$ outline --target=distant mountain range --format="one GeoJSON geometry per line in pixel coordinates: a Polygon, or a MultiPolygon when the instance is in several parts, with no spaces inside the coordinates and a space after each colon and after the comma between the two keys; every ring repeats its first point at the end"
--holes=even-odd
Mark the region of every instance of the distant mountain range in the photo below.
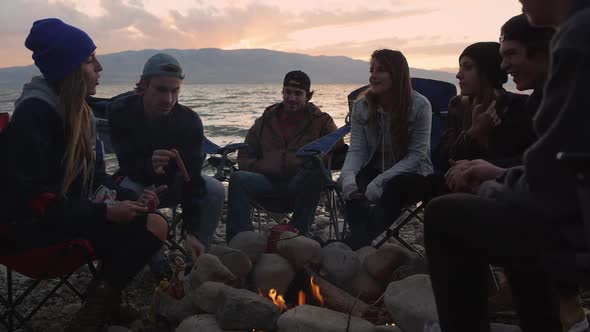
{"type": "MultiPolygon", "coordinates": [[[[357,60],[342,56],[313,56],[260,49],[226,50],[208,48],[202,49],[180,50],[176,49],[129,51],[100,55],[99,59],[105,68],[101,76],[101,83],[116,83],[129,84],[137,81],[146,60],[151,56],[157,53],[164,52],[175,56],[181,63],[186,74],[185,83],[216,84],[281,83],[286,72],[296,69],[301,69],[310,75],[313,84],[324,83],[362,83],[367,82],[369,65],[366,61],[357,60]]],[[[39,72],[34,65],[17,67],[0,68],[0,85],[20,86],[39,72]]],[[[456,83],[455,75],[447,72],[418,69],[411,68],[411,73],[413,77],[431,78],[456,83]]]]}

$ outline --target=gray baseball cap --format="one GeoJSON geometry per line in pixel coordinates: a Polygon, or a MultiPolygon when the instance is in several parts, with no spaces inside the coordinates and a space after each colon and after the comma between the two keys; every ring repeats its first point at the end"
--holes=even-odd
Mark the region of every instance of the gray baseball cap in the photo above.
{"type": "Polygon", "coordinates": [[[172,56],[168,54],[162,53],[158,53],[148,59],[144,66],[141,78],[147,78],[156,76],[160,76],[175,77],[183,80],[185,76],[179,62],[172,56]]]}

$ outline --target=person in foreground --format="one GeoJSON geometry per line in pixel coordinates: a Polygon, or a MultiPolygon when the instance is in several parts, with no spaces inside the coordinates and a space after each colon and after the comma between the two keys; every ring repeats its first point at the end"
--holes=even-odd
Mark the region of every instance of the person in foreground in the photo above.
{"type": "Polygon", "coordinates": [[[558,292],[569,288],[576,293],[575,250],[587,250],[586,239],[582,237],[580,208],[577,197],[575,175],[556,161],[556,154],[561,151],[589,152],[590,133],[587,129],[590,118],[590,102],[586,95],[590,79],[590,2],[581,0],[521,0],[524,11],[532,25],[555,26],[559,29],[551,43],[551,62],[542,102],[533,123],[538,139],[525,153],[524,166],[505,169],[481,160],[464,162],[466,169],[461,176],[448,179],[457,190],[479,194],[451,194],[432,200],[425,211],[425,242],[441,328],[445,332],[490,330],[487,314],[486,264],[493,263],[505,266],[512,290],[523,331],[583,331],[588,324],[583,316],[578,323],[560,322],[558,292]]]}
{"type": "Polygon", "coordinates": [[[43,75],[34,78],[23,87],[23,92],[16,102],[12,120],[3,133],[0,142],[0,154],[4,155],[0,168],[0,208],[3,212],[2,222],[8,222],[8,231],[1,240],[3,254],[17,253],[26,249],[41,248],[75,239],[87,239],[101,262],[99,273],[87,289],[85,302],[65,331],[98,331],[105,322],[119,318],[123,308],[120,303],[120,292],[142,268],[166,238],[167,228],[165,221],[157,215],[149,214],[145,202],[152,206],[158,206],[158,197],[151,191],[147,191],[138,198],[135,194],[118,187],[108,180],[100,154],[95,151],[97,140],[93,115],[84,98],[95,93],[102,67],[95,55],[96,46],[86,33],[55,18],[35,21],[24,44],[33,52],[33,59],[43,75]],[[102,201],[99,197],[89,198],[99,185],[116,190],[118,195],[110,197],[111,202],[102,201]]]}
{"type": "Polygon", "coordinates": [[[200,118],[196,112],[178,102],[178,98],[185,75],[179,62],[169,54],[160,53],[151,57],[146,61],[139,81],[136,85],[135,94],[117,99],[107,107],[111,137],[120,168],[117,174],[125,177],[120,184],[139,193],[151,186],[167,185],[167,189],[161,196],[162,206],[170,207],[181,203],[183,211],[183,226],[186,230],[185,244],[193,259],[202,254],[209,245],[217,226],[223,205],[225,193],[222,183],[212,177],[201,175],[202,158],[203,126],[200,118]],[[178,165],[180,158],[185,164],[190,179],[185,179],[178,165]],[[178,158],[173,149],[179,152],[178,158]]]}
{"type": "Polygon", "coordinates": [[[407,60],[401,52],[385,49],[374,51],[371,57],[369,81],[370,89],[354,104],[351,117],[351,142],[339,179],[344,194],[351,235],[347,242],[355,249],[370,244],[371,240],[384,231],[399,215],[405,205],[422,200],[426,190],[426,175],[431,174],[433,169],[429,154],[431,126],[431,106],[427,98],[412,89],[407,60]],[[370,204],[376,205],[371,209],[370,204]]]}
{"type": "MultiPolygon", "coordinates": [[[[228,190],[228,217],[226,234],[228,243],[237,233],[251,229],[251,200],[261,203],[278,198],[289,203],[293,209],[292,224],[301,234],[306,234],[315,217],[315,211],[319,201],[324,180],[320,166],[304,162],[306,160],[296,156],[296,152],[304,146],[338,129],[330,115],[321,111],[317,106],[310,102],[313,93],[309,76],[302,71],[296,70],[285,74],[282,92],[283,101],[268,107],[249,130],[245,140],[249,149],[238,151],[238,160],[240,171],[233,173],[230,178],[228,190]]],[[[344,143],[340,141],[332,151],[341,147],[344,143]]]]}

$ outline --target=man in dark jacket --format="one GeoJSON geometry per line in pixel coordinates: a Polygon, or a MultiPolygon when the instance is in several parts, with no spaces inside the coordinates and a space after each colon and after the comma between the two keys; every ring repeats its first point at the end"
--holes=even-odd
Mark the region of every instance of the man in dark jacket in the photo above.
{"type": "Polygon", "coordinates": [[[486,306],[486,266],[488,262],[499,263],[505,266],[517,301],[522,331],[569,331],[575,328],[561,323],[556,285],[561,291],[576,279],[574,248],[583,250],[588,239],[582,238],[581,216],[575,175],[555,159],[559,151],[589,153],[590,100],[587,96],[587,88],[590,84],[590,3],[584,0],[521,0],[526,16],[533,25],[559,27],[551,43],[550,69],[540,108],[533,120],[538,139],[525,153],[523,166],[506,170],[487,163],[472,166],[467,183],[479,195],[457,194],[443,196],[430,202],[425,213],[425,242],[442,331],[489,331],[486,306]]]}
{"type": "Polygon", "coordinates": [[[238,152],[238,160],[240,171],[231,175],[228,191],[228,216],[226,236],[228,241],[236,234],[251,228],[250,216],[251,212],[250,201],[263,203],[271,198],[281,200],[280,205],[286,205],[293,208],[293,225],[303,234],[307,233],[308,227],[313,221],[323,185],[323,176],[319,168],[303,164],[304,160],[296,156],[296,151],[307,144],[337,129],[333,119],[309,101],[314,93],[310,89],[310,78],[304,72],[297,70],[286,74],[282,90],[283,102],[268,107],[248,132],[245,141],[248,145],[248,150],[238,152]]]}
{"type": "Polygon", "coordinates": [[[212,203],[207,201],[208,209],[202,209],[204,195],[207,189],[200,174],[202,162],[201,146],[204,138],[202,122],[195,111],[178,103],[178,96],[184,75],[181,66],[175,58],[167,54],[160,53],[153,56],[146,62],[141,78],[136,87],[136,94],[118,99],[109,105],[107,112],[109,119],[111,138],[119,163],[119,174],[124,176],[121,186],[141,192],[147,187],[167,185],[167,189],[161,196],[162,206],[171,206],[181,203],[183,211],[183,220],[186,231],[185,244],[196,257],[203,252],[215,231],[220,214],[211,213],[213,217],[202,217],[206,211],[220,212],[223,202],[223,188],[219,182],[213,179],[206,179],[217,182],[211,186],[217,192],[217,187],[221,187],[221,200],[217,199],[212,203]],[[184,174],[181,164],[184,164],[188,174],[184,174]]]}

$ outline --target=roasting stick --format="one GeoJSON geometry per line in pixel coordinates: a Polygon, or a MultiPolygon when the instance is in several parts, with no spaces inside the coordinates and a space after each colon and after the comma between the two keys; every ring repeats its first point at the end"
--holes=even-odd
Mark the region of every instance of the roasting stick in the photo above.
{"type": "Polygon", "coordinates": [[[175,159],[179,169],[186,182],[190,181],[190,177],[188,173],[185,165],[178,151],[179,150],[173,149],[170,150],[175,154],[175,159]]]}

